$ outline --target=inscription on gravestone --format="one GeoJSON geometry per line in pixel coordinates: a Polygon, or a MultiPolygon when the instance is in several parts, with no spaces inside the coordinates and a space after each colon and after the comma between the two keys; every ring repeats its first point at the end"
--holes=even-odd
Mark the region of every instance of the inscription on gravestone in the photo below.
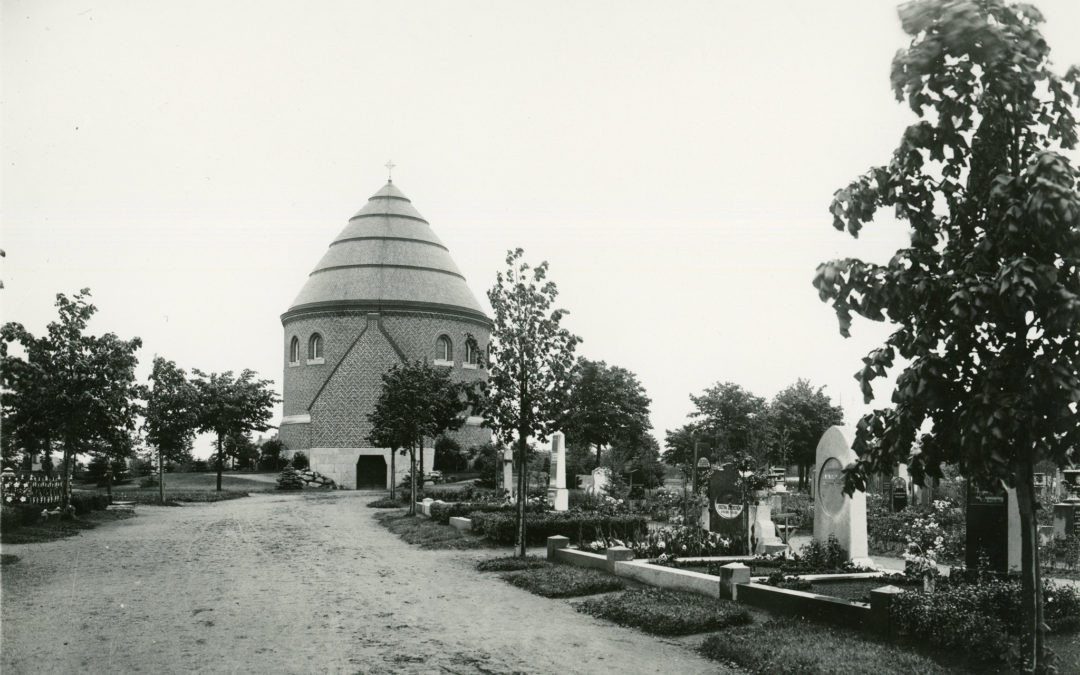
{"type": "Polygon", "coordinates": [[[836,458],[832,457],[825,461],[822,466],[819,481],[819,498],[822,502],[822,507],[829,516],[837,516],[845,506],[843,467],[836,458]]]}

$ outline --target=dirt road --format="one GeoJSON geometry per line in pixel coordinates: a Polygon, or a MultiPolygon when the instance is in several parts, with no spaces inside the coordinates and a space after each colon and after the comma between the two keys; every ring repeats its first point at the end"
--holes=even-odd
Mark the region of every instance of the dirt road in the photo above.
{"type": "Polygon", "coordinates": [[[180,507],[138,507],[136,518],[118,521],[60,542],[3,547],[21,560],[2,569],[0,664],[5,675],[28,673],[652,673],[719,673],[724,667],[700,658],[678,641],[658,639],[582,615],[567,602],[539,598],[473,569],[476,560],[502,553],[423,551],[404,543],[374,522],[374,511],[363,505],[373,497],[353,491],[311,495],[262,494],[228,502],[180,507]]]}

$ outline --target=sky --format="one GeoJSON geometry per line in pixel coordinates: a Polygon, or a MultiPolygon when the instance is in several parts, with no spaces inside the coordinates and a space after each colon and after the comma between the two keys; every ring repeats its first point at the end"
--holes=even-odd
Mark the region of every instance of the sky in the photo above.
{"type": "MultiPolygon", "coordinates": [[[[856,320],[850,340],[840,337],[831,307],[819,301],[810,281],[819,262],[849,256],[884,262],[908,240],[906,226],[882,216],[856,240],[831,228],[830,195],[873,165],[885,163],[914,114],[896,101],[889,86],[890,59],[907,42],[889,0],[603,2],[376,2],[0,0],[0,244],[8,255],[0,261],[0,315],[39,334],[55,316],[54,296],[88,287],[99,310],[89,331],[142,337],[139,373],[145,379],[155,354],[204,371],[253,369],[280,389],[284,364],[281,317],[334,237],[387,179],[386,161],[394,161],[393,179],[444,241],[482,306],[509,249],[522,246],[530,263],[548,260],[568,328],[583,339],[577,353],[634,371],[651,398],[656,437],[689,421],[690,395],[727,380],[767,398],[803,377],[844,406],[848,424],[890,396],[886,385],[867,406],[853,377],[862,357],[889,333],[887,325],[856,320]]],[[[1045,32],[1059,74],[1080,58],[1080,2],[1041,0],[1045,32]]]]}

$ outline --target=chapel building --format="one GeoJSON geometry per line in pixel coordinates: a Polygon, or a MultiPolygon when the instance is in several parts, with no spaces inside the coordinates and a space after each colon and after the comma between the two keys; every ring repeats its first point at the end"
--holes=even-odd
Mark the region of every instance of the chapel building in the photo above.
{"type": "MultiPolygon", "coordinates": [[[[492,323],[484,313],[444,245],[405,195],[390,181],[347,223],[311,273],[299,294],[281,318],[284,330],[283,416],[278,434],[290,454],[302,450],[310,459],[311,468],[332,478],[340,486],[353,489],[386,489],[408,471],[408,457],[397,456],[397,477],[390,476],[390,449],[373,447],[367,438],[371,428],[368,418],[382,389],[382,375],[397,363],[421,358],[451,371],[454,381],[487,381],[486,358],[492,323]]],[[[490,431],[480,426],[481,418],[471,416],[459,431],[448,433],[466,449],[490,441],[490,431]]],[[[424,467],[432,468],[432,439],[426,439],[424,467]]]]}

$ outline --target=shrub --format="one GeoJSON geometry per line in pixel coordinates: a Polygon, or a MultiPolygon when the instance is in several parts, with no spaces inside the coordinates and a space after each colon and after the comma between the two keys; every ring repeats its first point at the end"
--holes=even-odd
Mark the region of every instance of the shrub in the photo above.
{"type": "Polygon", "coordinates": [[[556,598],[575,597],[625,589],[625,582],[620,578],[598,570],[558,565],[549,565],[529,568],[504,574],[502,578],[513,585],[544,597],[556,598]]]}
{"type": "Polygon", "coordinates": [[[306,454],[301,451],[296,451],[291,458],[291,467],[297,470],[305,470],[309,469],[310,465],[309,459],[306,454]]]}
{"type": "Polygon", "coordinates": [[[501,572],[516,571],[550,566],[552,564],[543,559],[535,556],[516,557],[518,556],[507,556],[480,561],[476,566],[477,571],[486,571],[501,572]]]}
{"type": "Polygon", "coordinates": [[[966,521],[962,509],[945,500],[935,500],[931,506],[913,506],[894,512],[889,510],[881,498],[868,499],[867,523],[868,527],[868,541],[872,553],[898,555],[908,550],[913,543],[922,552],[939,561],[959,561],[963,559],[966,533],[966,521]]]}
{"type": "Polygon", "coordinates": [[[302,490],[305,485],[297,470],[293,468],[286,468],[279,476],[277,480],[277,490],[302,490]]]}
{"type": "Polygon", "coordinates": [[[144,477],[140,480],[140,487],[144,488],[148,488],[157,487],[159,484],[158,476],[152,474],[144,477]]]}
{"type": "MultiPolygon", "coordinates": [[[[451,517],[467,517],[477,513],[516,513],[516,505],[500,502],[458,502],[454,503],[433,503],[430,508],[431,519],[444,524],[448,524],[451,517]]],[[[534,505],[526,505],[527,513],[542,513],[546,511],[545,507],[534,505]]]]}
{"type": "Polygon", "coordinates": [[[19,507],[11,506],[0,506],[0,531],[8,531],[19,527],[22,523],[23,516],[19,507]]]}
{"type": "Polygon", "coordinates": [[[429,497],[433,499],[448,502],[471,502],[475,503],[482,502],[507,503],[505,495],[502,491],[497,492],[493,489],[484,488],[476,485],[466,485],[462,487],[436,486],[425,487],[424,497],[429,497]]]}
{"type": "MultiPolygon", "coordinates": [[[[606,537],[612,537],[624,540],[639,537],[647,531],[646,518],[639,516],[606,516],[577,512],[544,512],[530,515],[526,523],[526,543],[534,545],[544,544],[549,536],[566,536],[573,542],[589,541],[606,537]]],[[[497,512],[493,513],[477,513],[473,519],[473,528],[495,543],[506,545],[516,544],[516,513],[497,512]]]]}
{"type": "MultiPolygon", "coordinates": [[[[1018,639],[1022,620],[1020,583],[1013,579],[989,579],[985,577],[974,583],[959,581],[940,586],[932,593],[907,592],[897,595],[891,607],[891,619],[900,632],[910,638],[942,649],[967,650],[990,659],[1005,660],[1018,639]]],[[[1045,620],[1051,634],[1080,630],[1080,592],[1075,587],[1054,584],[1046,580],[1043,584],[1045,620]]]]}
{"type": "Polygon", "coordinates": [[[621,625],[635,627],[650,633],[661,635],[684,635],[722,629],[726,627],[747,624],[753,619],[746,609],[734,603],[685,592],[649,588],[629,591],[615,596],[587,600],[577,606],[578,610],[595,617],[607,619],[621,625]]]}
{"type": "Polygon", "coordinates": [[[88,513],[95,510],[104,510],[109,506],[110,502],[109,496],[105,494],[73,492],[70,499],[70,505],[74,508],[76,513],[80,515],[88,513]]]}

